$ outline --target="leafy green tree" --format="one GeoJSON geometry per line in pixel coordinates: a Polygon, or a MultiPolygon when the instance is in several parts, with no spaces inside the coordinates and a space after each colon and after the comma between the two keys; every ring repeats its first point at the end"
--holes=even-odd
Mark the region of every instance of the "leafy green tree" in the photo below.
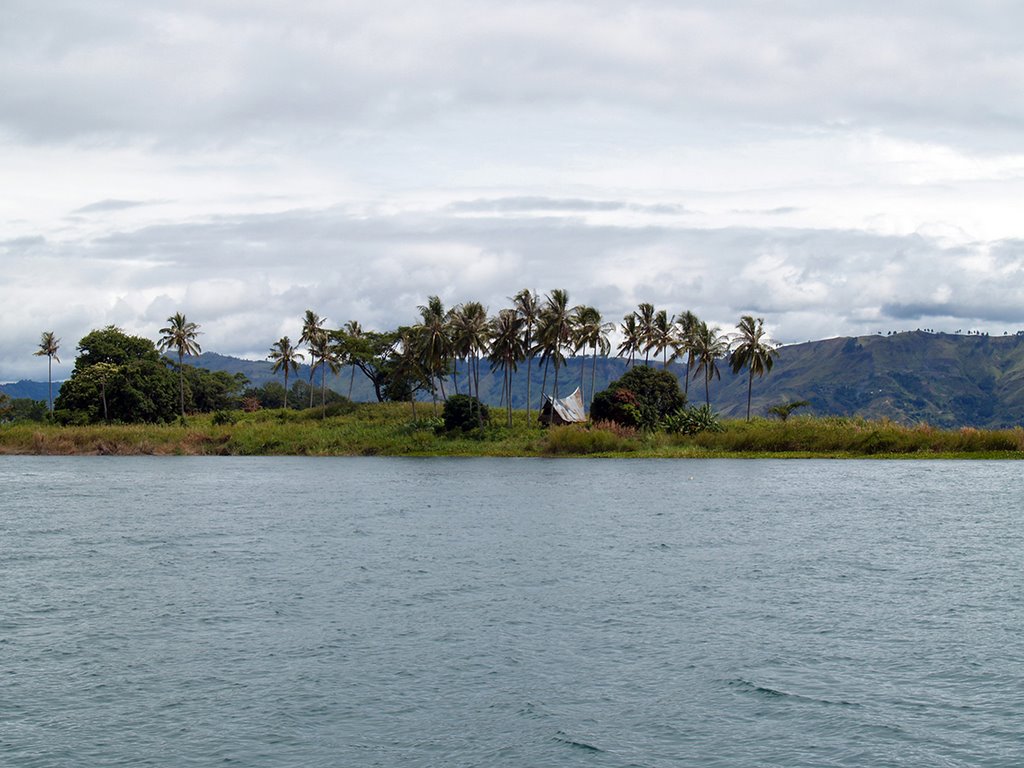
{"type": "Polygon", "coordinates": [[[459,394],[450,398],[444,403],[443,414],[444,427],[447,432],[459,431],[466,432],[485,425],[489,422],[489,410],[487,406],[472,396],[459,394]]]}
{"type": "Polygon", "coordinates": [[[55,358],[59,364],[60,362],[58,355],[60,339],[56,338],[53,331],[44,331],[41,336],[39,348],[34,354],[36,356],[46,356],[48,359],[48,379],[49,401],[49,411],[53,413],[52,370],[52,363],[55,358]]]}
{"type": "Polygon", "coordinates": [[[54,404],[54,417],[63,423],[86,423],[104,420],[124,422],[164,422],[174,419],[179,387],[174,375],[152,341],[141,337],[127,335],[114,325],[90,332],[79,343],[74,368],[70,377],[62,386],[54,404]],[[96,370],[91,370],[100,363],[106,366],[96,370]]]}
{"type": "Polygon", "coordinates": [[[809,406],[810,402],[806,400],[798,400],[787,403],[774,405],[768,409],[768,413],[778,417],[781,421],[785,422],[795,409],[809,406]]]}
{"type": "Polygon", "coordinates": [[[183,360],[185,355],[196,356],[202,352],[197,340],[199,333],[199,326],[195,323],[188,321],[185,315],[179,312],[168,318],[168,326],[159,330],[161,337],[158,343],[160,351],[174,349],[178,356],[180,403],[181,419],[185,418],[184,365],[183,360]]]}
{"type": "Polygon", "coordinates": [[[0,421],[23,422],[45,422],[51,411],[46,401],[37,401],[30,398],[11,398],[0,392],[0,421]]]}
{"type": "Polygon", "coordinates": [[[743,315],[737,326],[740,335],[735,339],[729,361],[733,373],[737,374],[744,368],[748,369],[747,421],[749,422],[751,414],[752,386],[754,376],[762,377],[772,369],[774,361],[779,352],[767,342],[762,318],[756,319],[749,315],[743,315]]]}
{"type": "Polygon", "coordinates": [[[710,406],[710,379],[715,378],[720,379],[721,375],[716,362],[725,357],[728,351],[728,343],[725,337],[721,335],[721,329],[717,326],[708,326],[704,321],[699,321],[695,329],[693,340],[693,350],[697,366],[694,372],[694,376],[703,374],[705,384],[706,404],[710,406]]]}
{"type": "Polygon", "coordinates": [[[394,368],[400,349],[401,337],[397,331],[383,332],[364,331],[359,337],[347,337],[340,331],[335,331],[331,335],[344,338],[350,362],[358,367],[372,384],[378,402],[383,402],[388,399],[386,386],[394,368]]]}
{"type": "Polygon", "coordinates": [[[289,372],[298,373],[300,361],[304,359],[304,355],[299,352],[297,348],[293,346],[288,336],[284,336],[272,345],[268,357],[273,363],[272,372],[276,373],[283,368],[284,374],[284,386],[285,394],[283,407],[287,409],[287,399],[289,372]]]}
{"type": "Polygon", "coordinates": [[[687,400],[680,389],[678,379],[666,370],[657,370],[646,365],[631,368],[619,379],[611,383],[608,389],[595,396],[592,406],[591,417],[594,421],[611,420],[630,426],[638,426],[648,429],[656,429],[667,415],[685,407],[687,400]]]}
{"type": "Polygon", "coordinates": [[[240,407],[242,393],[248,385],[248,378],[242,373],[231,374],[226,371],[210,371],[204,368],[185,365],[185,375],[187,388],[191,396],[191,407],[195,412],[204,413],[231,410],[240,407]]]}

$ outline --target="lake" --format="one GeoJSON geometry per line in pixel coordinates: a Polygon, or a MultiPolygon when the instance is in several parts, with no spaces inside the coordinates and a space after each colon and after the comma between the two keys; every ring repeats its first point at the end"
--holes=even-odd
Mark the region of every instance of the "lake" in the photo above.
{"type": "Polygon", "coordinates": [[[1024,763],[1021,716],[1024,711],[1024,495],[1019,463],[978,461],[391,459],[378,458],[0,457],[0,764],[15,766],[687,766],[1014,766],[1024,763]]]}

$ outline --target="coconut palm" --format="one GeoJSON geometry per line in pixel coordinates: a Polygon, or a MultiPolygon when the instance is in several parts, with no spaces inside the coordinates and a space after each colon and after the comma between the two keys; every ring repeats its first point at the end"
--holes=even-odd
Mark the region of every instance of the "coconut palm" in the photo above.
{"type": "Polygon", "coordinates": [[[659,310],[654,317],[652,325],[652,335],[649,344],[650,348],[654,351],[656,356],[660,354],[663,358],[663,368],[667,368],[668,360],[668,351],[673,345],[674,339],[673,324],[669,319],[666,310],[659,310]]]}
{"type": "Polygon", "coordinates": [[[617,350],[621,356],[625,356],[628,364],[632,367],[635,362],[635,356],[639,352],[641,347],[640,336],[640,331],[635,313],[630,313],[624,317],[620,326],[620,330],[622,334],[622,340],[618,346],[617,350]]]}
{"type": "Polygon", "coordinates": [[[531,390],[532,379],[531,372],[534,354],[533,349],[533,331],[539,315],[539,304],[537,294],[527,289],[522,289],[512,299],[514,308],[524,322],[524,336],[523,343],[526,356],[527,368],[526,419],[528,425],[530,422],[531,390]]]}
{"type": "MultiPolygon", "coordinates": [[[[572,322],[571,317],[573,309],[569,307],[569,296],[567,291],[562,289],[553,289],[547,295],[541,311],[541,316],[537,334],[538,344],[544,351],[545,357],[554,364],[553,398],[558,398],[558,384],[560,368],[565,359],[562,353],[563,349],[568,348],[572,342],[572,322]]],[[[552,411],[548,421],[554,416],[552,411]]]]}
{"type": "Polygon", "coordinates": [[[414,327],[410,340],[422,347],[422,354],[430,380],[431,393],[436,407],[436,381],[440,384],[442,399],[447,399],[444,390],[444,376],[447,371],[451,347],[446,320],[446,315],[443,304],[438,296],[429,296],[427,304],[418,307],[421,317],[421,323],[414,327]]]}
{"type": "Polygon", "coordinates": [[[637,322],[640,350],[644,352],[645,356],[645,365],[649,363],[650,350],[654,349],[655,330],[654,326],[655,320],[655,310],[653,305],[646,302],[639,304],[638,309],[635,313],[637,322]]]}
{"type": "Polygon", "coordinates": [[[452,348],[456,357],[464,357],[467,361],[468,388],[471,396],[475,388],[477,400],[479,398],[479,358],[487,353],[489,340],[487,315],[485,307],[479,302],[471,301],[457,306],[450,314],[450,326],[452,348]]]}
{"type": "Polygon", "coordinates": [[[307,309],[304,314],[302,333],[299,340],[299,344],[305,344],[310,352],[310,361],[309,382],[310,394],[309,407],[313,408],[313,382],[317,361],[314,349],[315,344],[321,349],[325,349],[327,344],[325,326],[326,320],[311,310],[307,309]],[[324,337],[321,341],[320,337],[324,337]]]}
{"type": "Polygon", "coordinates": [[[350,401],[352,398],[352,392],[354,381],[354,377],[357,366],[351,360],[351,347],[362,335],[363,331],[359,322],[355,320],[350,320],[345,324],[343,329],[346,354],[351,369],[348,396],[350,401]]]}
{"type": "Polygon", "coordinates": [[[161,336],[158,346],[161,351],[172,349],[176,350],[178,358],[181,419],[185,418],[184,380],[183,357],[187,354],[194,357],[202,352],[197,340],[199,333],[199,326],[195,323],[189,322],[184,314],[179,312],[168,318],[168,326],[159,330],[161,336]]]}
{"type": "Polygon", "coordinates": [[[686,365],[684,379],[684,395],[688,396],[688,388],[690,377],[690,372],[695,361],[695,357],[693,341],[696,329],[701,322],[693,312],[686,310],[675,318],[676,331],[674,345],[674,357],[686,356],[686,365]]]}
{"type": "MultiPolygon", "coordinates": [[[[580,306],[575,309],[573,314],[577,335],[577,352],[589,347],[592,351],[592,362],[591,401],[595,393],[596,373],[596,360],[599,349],[603,357],[610,352],[610,343],[608,336],[614,328],[614,323],[604,322],[600,313],[596,308],[587,306],[580,306]]],[[[581,365],[581,390],[583,379],[584,365],[581,365]]]]}
{"type": "Polygon", "coordinates": [[[693,376],[703,374],[705,383],[706,404],[710,407],[710,379],[715,378],[720,379],[721,375],[716,362],[728,353],[728,341],[721,333],[720,326],[709,326],[701,320],[696,327],[693,341],[695,359],[698,364],[693,376]]]}
{"type": "Polygon", "coordinates": [[[52,415],[53,409],[52,380],[52,363],[55,358],[58,363],[61,363],[58,355],[60,339],[56,338],[53,331],[44,331],[41,336],[38,350],[33,354],[36,356],[48,356],[48,362],[49,411],[52,415]]]}
{"type": "Polygon", "coordinates": [[[733,348],[729,360],[732,371],[735,375],[746,366],[748,371],[747,421],[750,421],[753,376],[762,377],[772,369],[775,358],[778,354],[776,349],[766,342],[763,317],[756,319],[749,315],[743,315],[737,326],[740,335],[733,341],[733,348]]]}
{"type": "Polygon", "coordinates": [[[489,359],[491,363],[501,369],[503,374],[503,395],[505,399],[507,412],[507,426],[512,427],[512,396],[511,389],[512,375],[517,369],[518,363],[527,358],[524,332],[526,321],[515,309],[501,309],[490,325],[490,350],[489,359]]]}
{"type": "Polygon", "coordinates": [[[271,372],[276,373],[283,368],[284,374],[284,408],[287,409],[288,385],[289,373],[298,373],[299,367],[298,361],[304,360],[304,355],[299,352],[297,348],[293,346],[288,336],[284,336],[273,344],[268,355],[268,359],[274,362],[271,372]]]}
{"type": "Polygon", "coordinates": [[[319,366],[321,373],[321,400],[322,418],[326,415],[326,375],[328,367],[332,374],[337,374],[341,369],[343,350],[341,346],[332,340],[328,333],[324,332],[314,336],[309,345],[313,372],[319,366]]]}

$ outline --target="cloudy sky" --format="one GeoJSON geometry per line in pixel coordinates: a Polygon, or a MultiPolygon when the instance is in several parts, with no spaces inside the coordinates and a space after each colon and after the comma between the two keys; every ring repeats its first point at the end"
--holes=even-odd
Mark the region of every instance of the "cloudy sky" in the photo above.
{"type": "Polygon", "coordinates": [[[520,288],[567,288],[573,302],[593,304],[614,321],[644,300],[675,313],[687,309],[730,330],[742,313],[763,316],[774,338],[783,342],[902,329],[1014,331],[1024,327],[1024,43],[1024,8],[1002,0],[779,0],[640,2],[305,0],[5,0],[0,5],[0,380],[45,379],[45,361],[31,357],[43,329],[63,339],[59,377],[67,373],[80,337],[110,323],[154,339],[168,315],[180,310],[203,327],[203,349],[259,359],[282,334],[298,337],[303,310],[313,309],[337,326],[352,318],[378,330],[410,322],[428,295],[439,294],[448,306],[472,298],[497,311],[520,288]]]}

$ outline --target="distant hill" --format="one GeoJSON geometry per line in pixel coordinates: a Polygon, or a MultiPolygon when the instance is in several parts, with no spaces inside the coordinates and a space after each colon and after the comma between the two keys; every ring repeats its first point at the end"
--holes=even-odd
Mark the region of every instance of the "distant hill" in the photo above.
{"type": "MultiPolygon", "coordinates": [[[[49,397],[49,386],[47,382],[39,382],[27,380],[21,380],[14,383],[0,384],[0,391],[12,398],[25,398],[37,401],[48,401],[49,397]]],[[[60,383],[55,381],[53,385],[53,392],[55,399],[59,391],[60,383]]]]}
{"type": "MultiPolygon", "coordinates": [[[[885,336],[843,337],[781,347],[772,373],[753,382],[752,413],[763,416],[771,405],[806,399],[811,404],[801,413],[888,418],[901,423],[925,422],[940,427],[1009,427],[1024,424],[1024,336],[986,336],[939,334],[917,331],[885,336]]],[[[746,409],[747,375],[732,376],[726,360],[720,362],[721,379],[711,382],[711,403],[718,412],[727,417],[743,417],[746,409]]],[[[186,362],[216,371],[244,374],[255,387],[283,377],[271,372],[271,362],[245,360],[207,352],[186,362]]],[[[358,401],[374,401],[373,389],[361,372],[346,367],[336,376],[328,376],[328,386],[334,390],[358,401]]],[[[592,360],[572,357],[559,373],[559,394],[567,395],[582,381],[589,401],[592,360]]],[[[597,359],[595,388],[600,390],[624,373],[628,365],[620,358],[597,359]]],[[[501,400],[502,376],[481,364],[481,391],[485,401],[496,407],[501,400]]],[[[9,396],[46,400],[47,383],[23,381],[0,386],[9,396]]],[[[525,407],[527,366],[523,363],[514,377],[512,402],[515,408],[525,407]]],[[[538,403],[545,370],[535,361],[531,371],[533,407],[538,403]]],[[[700,404],[704,400],[703,380],[690,380],[689,401],[700,404]]],[[[678,378],[685,376],[685,367],[676,362],[668,367],[678,378]]],[[[459,391],[466,392],[466,373],[460,366],[459,391]]],[[[308,380],[309,367],[302,366],[298,377],[308,380]]],[[[553,387],[553,369],[548,369],[547,390],[553,387]]],[[[449,379],[445,385],[449,395],[455,390],[449,379]]]]}

